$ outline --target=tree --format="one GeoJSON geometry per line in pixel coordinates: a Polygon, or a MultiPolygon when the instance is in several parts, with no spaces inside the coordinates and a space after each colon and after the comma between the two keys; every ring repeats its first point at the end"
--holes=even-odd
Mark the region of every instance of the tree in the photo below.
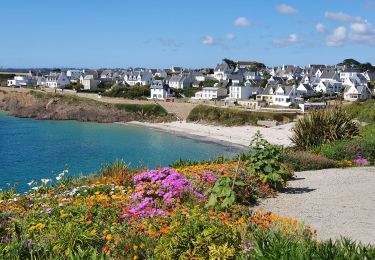
{"type": "Polygon", "coordinates": [[[225,58],[224,57],[223,62],[225,62],[231,69],[235,69],[237,67],[237,63],[235,61],[225,58]]]}
{"type": "Polygon", "coordinates": [[[351,67],[355,67],[361,64],[361,63],[354,59],[351,58],[347,59],[346,59],[342,62],[337,65],[345,65],[351,67]]]}

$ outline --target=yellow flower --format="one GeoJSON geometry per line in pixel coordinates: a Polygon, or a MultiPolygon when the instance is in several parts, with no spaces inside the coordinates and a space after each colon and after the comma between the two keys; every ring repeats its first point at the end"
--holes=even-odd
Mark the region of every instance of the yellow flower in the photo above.
{"type": "Polygon", "coordinates": [[[96,230],[94,229],[89,233],[92,235],[96,235],[96,230]]]}
{"type": "Polygon", "coordinates": [[[134,260],[138,259],[138,256],[134,256],[133,258],[134,260]]]}
{"type": "Polygon", "coordinates": [[[141,248],[144,248],[145,246],[144,242],[143,244],[142,242],[140,245],[141,248]]]}
{"type": "Polygon", "coordinates": [[[79,222],[83,222],[84,220],[83,216],[82,218],[81,216],[79,219],[79,222]]]}
{"type": "Polygon", "coordinates": [[[135,246],[134,244],[133,249],[136,253],[138,250],[138,246],[136,245],[135,246]]]}
{"type": "Polygon", "coordinates": [[[108,234],[106,237],[106,239],[108,242],[112,240],[112,238],[113,238],[111,234],[108,234]]]}
{"type": "Polygon", "coordinates": [[[101,193],[97,191],[96,193],[95,191],[95,195],[99,195],[101,193]]]}

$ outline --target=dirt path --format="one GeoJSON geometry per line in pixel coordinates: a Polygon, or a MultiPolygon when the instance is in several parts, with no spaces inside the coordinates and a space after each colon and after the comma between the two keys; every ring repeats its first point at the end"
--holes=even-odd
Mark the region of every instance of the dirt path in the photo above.
{"type": "Polygon", "coordinates": [[[284,216],[290,216],[298,219],[310,225],[317,230],[318,239],[338,238],[342,235],[364,243],[370,243],[375,245],[375,167],[361,168],[333,169],[314,171],[309,171],[296,173],[295,179],[289,182],[288,187],[278,197],[265,200],[258,207],[284,216]]]}

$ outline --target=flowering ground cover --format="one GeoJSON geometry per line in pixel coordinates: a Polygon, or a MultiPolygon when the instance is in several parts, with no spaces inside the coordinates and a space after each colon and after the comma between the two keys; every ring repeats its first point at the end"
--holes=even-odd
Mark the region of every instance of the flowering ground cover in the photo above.
{"type": "MultiPolygon", "coordinates": [[[[258,199],[275,195],[275,188],[285,183],[284,177],[291,174],[284,165],[272,159],[264,163],[268,170],[263,170],[261,175],[253,172],[252,164],[260,166],[258,156],[267,161],[267,155],[238,158],[232,161],[207,162],[173,168],[163,168],[151,170],[143,169],[130,170],[126,164],[119,162],[104,167],[98,175],[75,179],[68,177],[68,170],[50,179],[29,182],[30,190],[27,194],[18,194],[12,189],[0,192],[0,259],[250,259],[333,259],[338,258],[369,259],[375,257],[375,249],[370,246],[358,245],[348,240],[336,241],[317,241],[313,229],[294,219],[280,216],[267,212],[252,212],[252,206],[258,199]],[[278,177],[273,169],[277,169],[278,177]]],[[[267,149],[268,156],[273,156],[277,150],[267,149]]]]}

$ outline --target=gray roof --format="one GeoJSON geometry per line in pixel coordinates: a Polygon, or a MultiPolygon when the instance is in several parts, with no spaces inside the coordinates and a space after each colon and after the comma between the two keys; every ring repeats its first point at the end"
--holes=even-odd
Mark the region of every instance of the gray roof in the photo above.
{"type": "Polygon", "coordinates": [[[336,72],[333,70],[324,70],[321,76],[320,77],[320,78],[331,79],[336,75],[336,72]]]}
{"type": "Polygon", "coordinates": [[[367,72],[368,78],[369,76],[370,81],[375,81],[375,72],[367,72]]]}

